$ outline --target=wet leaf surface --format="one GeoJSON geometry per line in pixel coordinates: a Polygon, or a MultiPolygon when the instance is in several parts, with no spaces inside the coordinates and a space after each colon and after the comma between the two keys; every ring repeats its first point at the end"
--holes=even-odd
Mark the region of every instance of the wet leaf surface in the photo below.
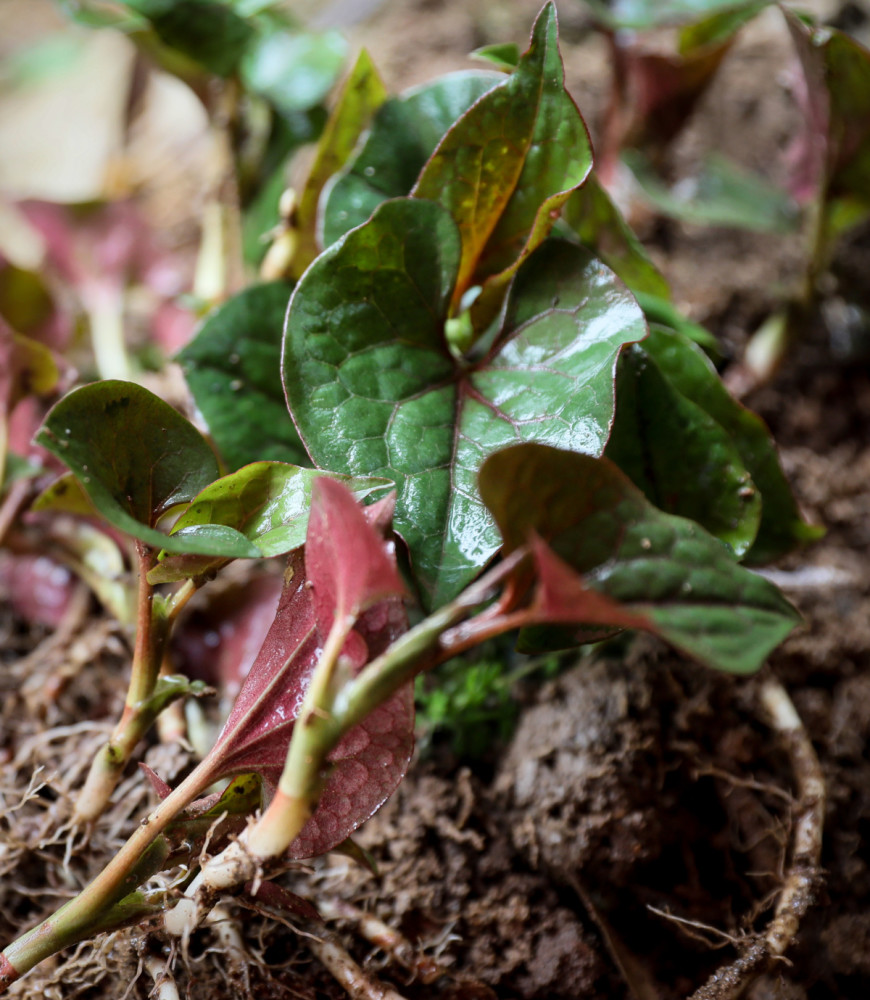
{"type": "MultiPolygon", "coordinates": [[[[313,486],[318,479],[331,474],[277,462],[255,462],[243,467],[236,472],[217,480],[202,490],[174,524],[171,535],[186,544],[203,532],[207,535],[218,525],[223,525],[240,533],[255,546],[259,554],[268,557],[285,554],[305,543],[313,486]]],[[[224,561],[219,558],[185,555],[165,558],[161,552],[161,564],[149,573],[150,582],[164,582],[206,573],[224,561]]],[[[391,481],[380,479],[356,479],[340,476],[333,476],[347,483],[354,496],[361,500],[385,491],[392,486],[391,481]]]]}
{"type": "Polygon", "coordinates": [[[375,114],[367,137],[344,171],[335,178],[325,190],[321,205],[322,244],[328,247],[351,229],[365,222],[383,201],[409,194],[423,167],[448,129],[481,97],[504,80],[502,74],[480,71],[465,71],[449,75],[398,97],[387,99],[375,114]]]}
{"type": "Polygon", "coordinates": [[[287,414],[280,374],[281,339],[284,319],[292,287],[282,281],[250,287],[207,316],[192,342],[177,355],[197,405],[222,456],[232,470],[257,460],[271,460],[306,465],[308,460],[292,421],[287,414]]]}
{"type": "Polygon", "coordinates": [[[474,478],[486,454],[518,440],[534,440],[597,454],[603,449],[613,414],[613,370],[621,346],[644,335],[645,323],[636,303],[608,269],[577,247],[554,240],[541,248],[517,277],[504,321],[504,333],[492,354],[473,366],[449,353],[443,331],[459,255],[457,232],[448,213],[437,204],[419,199],[397,199],[380,207],[371,221],[325,252],[308,271],[292,301],[285,336],[284,377],[289,405],[308,449],[320,467],[349,474],[387,476],[399,487],[395,527],[406,541],[426,603],[434,607],[456,595],[498,550],[498,535],[478,496],[474,478]]]}
{"type": "Polygon", "coordinates": [[[641,345],[637,345],[623,355],[617,381],[617,410],[606,453],[658,508],[694,520],[730,546],[737,556],[743,556],[755,540],[761,519],[762,498],[742,460],[740,451],[726,431],[700,406],[680,394],[641,345]]]}
{"type": "Polygon", "coordinates": [[[769,652],[796,626],[800,616],[772,584],[738,565],[728,548],[693,522],[660,512],[608,459],[598,459],[531,444],[508,448],[490,457],[480,473],[481,492],[503,533],[506,552],[526,543],[532,531],[540,535],[562,561],[583,577],[584,584],[620,604],[625,611],[648,618],[651,630],[704,664],[740,674],[758,670],[769,652]]]}
{"type": "Polygon", "coordinates": [[[207,442],[192,424],[162,400],[134,383],[106,380],[73,390],[51,409],[35,440],[71,468],[96,509],[114,527],[157,548],[231,557],[256,556],[260,553],[239,531],[216,524],[196,539],[176,540],[155,528],[161,517],[175,506],[191,501],[199,491],[218,476],[218,464],[207,442]]]}
{"type": "MultiPolygon", "coordinates": [[[[306,585],[305,564],[301,553],[291,556],[275,620],[245,682],[225,726],[209,756],[215,776],[254,771],[274,787],[281,776],[293,727],[326,636],[319,632],[312,588],[306,585]]],[[[289,856],[298,858],[317,856],[341,843],[384,802],[405,774],[413,747],[413,698],[410,684],[375,710],[345,736],[329,756],[333,769],[316,811],[290,849],[289,856]]],[[[358,671],[367,659],[379,654],[408,627],[402,602],[390,599],[372,607],[354,630],[359,640],[345,647],[345,654],[354,657],[353,668],[358,671]]]]}

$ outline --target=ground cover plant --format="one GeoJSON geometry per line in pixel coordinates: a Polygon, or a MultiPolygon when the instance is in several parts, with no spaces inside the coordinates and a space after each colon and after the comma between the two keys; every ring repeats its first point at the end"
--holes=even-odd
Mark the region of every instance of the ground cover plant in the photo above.
{"type": "MultiPolygon", "coordinates": [[[[504,71],[466,72],[390,98],[365,55],[356,63],[334,104],[306,183],[264,261],[270,281],[246,288],[205,317],[194,340],[177,355],[209,432],[207,437],[165,401],[130,380],[106,379],[67,392],[46,415],[36,436],[44,466],[70,470],[43,490],[20,526],[14,523],[39,472],[16,456],[6,481],[6,525],[12,546],[33,545],[34,528],[67,518],[66,557],[107,605],[136,630],[131,679],[122,717],[94,761],[71,818],[70,839],[90,836],[143,737],[171,704],[203,692],[204,684],[161,671],[187,601],[239,559],[287,558],[275,618],[212,748],[175,788],[145,771],[161,801],[95,880],[42,924],[6,946],[0,970],[7,985],[58,949],[137,922],[186,943],[224,890],[236,888],[311,918],[310,905],[269,881],[290,863],[337,849],[357,851],[349,837],[399,785],[413,750],[412,678],[505,633],[526,653],[571,648],[630,629],[652,632],[703,665],[738,674],[753,673],[799,620],[776,586],[746,568],[780,557],[819,534],[802,520],[764,424],[729,396],[705,350],[711,338],[679,315],[664,283],[596,177],[586,124],[564,86],[554,6],[539,13],[526,53],[496,52],[504,71]],[[133,564],[135,587],[93,569],[96,549],[133,564]]],[[[33,340],[7,334],[7,411],[61,386],[61,366],[33,340]]],[[[756,964],[788,946],[795,930],[783,915],[808,903],[789,885],[756,964]]],[[[187,35],[172,34],[163,7],[131,4],[162,42],[204,60],[187,35]]],[[[272,97],[238,55],[204,66],[272,97]]],[[[770,684],[766,697],[783,730],[795,729],[782,689],[770,684]]],[[[795,859],[812,867],[816,833],[795,847],[795,859]]],[[[249,22],[225,5],[207,5],[235,29],[249,22]]]]}

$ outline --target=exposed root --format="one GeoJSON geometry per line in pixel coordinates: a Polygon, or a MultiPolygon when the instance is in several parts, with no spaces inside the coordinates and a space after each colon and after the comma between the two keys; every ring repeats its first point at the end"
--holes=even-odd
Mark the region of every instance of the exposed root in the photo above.
{"type": "Polygon", "coordinates": [[[352,1000],[404,1000],[403,996],[391,988],[381,984],[362,970],[335,938],[331,936],[323,939],[312,939],[307,943],[313,953],[324,966],[343,987],[352,1000]]]}
{"type": "Polygon", "coordinates": [[[348,902],[337,898],[319,898],[316,906],[324,919],[342,919],[352,922],[355,930],[364,938],[376,947],[382,950],[393,960],[411,974],[412,978],[426,984],[432,983],[445,972],[433,959],[420,953],[405,936],[371,914],[348,902]]]}
{"type": "Polygon", "coordinates": [[[238,922],[225,904],[219,903],[212,910],[206,921],[214,933],[218,943],[218,949],[209,949],[219,951],[228,971],[228,979],[237,991],[244,989],[244,996],[248,997],[252,996],[249,970],[251,959],[245,946],[238,922]]]}
{"type": "Polygon", "coordinates": [[[154,978],[155,986],[150,996],[158,1000],[180,1000],[180,995],[169,962],[156,956],[147,956],[144,961],[145,970],[154,978]]]}
{"type": "Polygon", "coordinates": [[[769,967],[773,960],[782,958],[796,937],[801,919],[814,902],[821,875],[820,866],[825,803],[825,785],[820,765],[808,735],[786,691],[776,679],[768,678],[761,685],[760,700],[772,729],[780,736],[790,759],[796,792],[793,814],[791,862],[786,871],[773,918],[764,934],[757,937],[737,960],[716,972],[689,1000],[732,1000],[742,995],[755,978],[769,967]]]}

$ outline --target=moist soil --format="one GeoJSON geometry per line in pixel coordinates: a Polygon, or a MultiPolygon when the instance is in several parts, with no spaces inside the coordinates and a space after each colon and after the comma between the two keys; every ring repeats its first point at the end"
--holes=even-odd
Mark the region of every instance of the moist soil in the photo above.
{"type": "MultiPolygon", "coordinates": [[[[804,624],[772,657],[760,678],[730,678],[699,668],[649,638],[602,647],[544,686],[519,685],[520,719],[512,740],[476,761],[463,760],[437,741],[416,763],[392,800],[359,833],[378,873],[336,856],[284,876],[284,885],[343,914],[327,930],[370,974],[408,998],[678,998],[690,995],[746,951],[768,923],[789,865],[795,788],[789,756],[758,703],[760,682],[771,673],[787,688],[818,754],[827,790],[820,879],[788,955],[751,984],[747,997],[827,1000],[870,997],[870,584],[870,370],[851,329],[845,339],[836,302],[867,295],[870,232],[863,232],[840,251],[831,281],[831,308],[809,328],[773,382],[745,399],[768,422],[804,513],[827,530],[826,538],[775,567],[775,578],[804,616],[804,624]],[[386,951],[358,918],[363,910],[404,935],[413,948],[386,951]]],[[[132,767],[105,822],[86,846],[63,827],[87,763],[117,715],[129,653],[119,630],[82,599],[55,633],[30,628],[3,604],[0,754],[0,940],[6,941],[56,907],[99,869],[145,812],[154,795],[132,767]]],[[[718,334],[726,352],[725,376],[752,331],[800,274],[799,240],[654,220],[645,234],[683,309],[718,334]]],[[[329,998],[347,996],[312,955],[305,935],[326,933],[320,925],[230,897],[215,924],[198,932],[174,964],[181,997],[329,998]]],[[[788,39],[774,11],[746,30],[671,156],[673,176],[690,171],[701,152],[734,137],[724,151],[775,180],[797,115],[787,89],[788,39]]],[[[421,1],[384,4],[349,30],[372,54],[394,88],[466,65],[456,55],[488,41],[525,37],[537,2],[438,4],[421,1]]],[[[156,925],[116,933],[45,963],[11,991],[16,997],[146,998],[155,987],[145,959],[168,954],[156,925]]],[[[569,84],[596,135],[606,103],[607,53],[576,8],[564,3],[562,30],[569,84]]],[[[154,740],[143,756],[162,776],[174,781],[192,762],[182,745],[154,740]]],[[[846,13],[860,25],[865,9],[853,2],[846,13]]]]}

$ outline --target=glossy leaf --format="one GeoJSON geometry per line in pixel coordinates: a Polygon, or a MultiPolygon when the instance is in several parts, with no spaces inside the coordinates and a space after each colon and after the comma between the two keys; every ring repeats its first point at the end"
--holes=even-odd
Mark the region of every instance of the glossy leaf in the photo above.
{"type": "MultiPolygon", "coordinates": [[[[291,556],[276,617],[223,730],[207,760],[209,774],[214,776],[255,771],[274,787],[282,774],[291,733],[325,637],[319,634],[311,588],[306,585],[304,558],[298,553],[291,556]]],[[[334,767],[317,809],[289,850],[289,856],[299,858],[322,854],[343,841],[388,798],[405,773],[413,747],[413,702],[409,685],[378,708],[344,737],[328,758],[334,767]]],[[[401,602],[393,600],[374,606],[355,630],[361,641],[349,648],[363,656],[352,665],[359,670],[365,658],[375,657],[406,629],[407,622],[401,602]]]]}
{"type": "Polygon", "coordinates": [[[212,0],[125,0],[125,6],[148,18],[153,29],[163,43],[201,64],[208,70],[220,76],[229,77],[236,69],[243,54],[255,37],[255,29],[226,4],[212,0]]]}
{"type": "MultiPolygon", "coordinates": [[[[210,532],[214,525],[224,525],[240,533],[252,543],[261,555],[268,557],[285,554],[305,543],[313,486],[317,480],[326,476],[345,481],[355,497],[360,500],[391,488],[392,482],[382,479],[354,479],[276,462],[257,462],[245,466],[236,472],[217,480],[201,491],[175,523],[170,535],[188,542],[202,531],[210,532]]],[[[161,562],[148,576],[152,583],[182,579],[207,573],[223,561],[206,556],[171,556],[161,553],[161,562]]]]}
{"type": "Polygon", "coordinates": [[[697,176],[683,180],[670,189],[658,177],[647,159],[637,151],[627,151],[623,157],[645,197],[659,213],[692,224],[740,228],[760,232],[788,233],[796,231],[801,219],[796,203],[782,190],[757,175],[745,171],[721,156],[710,156],[701,166],[697,176]]]}
{"type": "Polygon", "coordinates": [[[163,534],[155,527],[162,516],[173,507],[188,502],[218,474],[217,462],[205,439],[184,417],[149,391],[133,383],[111,380],[91,384],[72,391],[52,408],[35,440],[70,467],[99,513],[116,528],[155,547],[235,557],[260,555],[246,538],[232,529],[217,525],[197,539],[181,542],[163,534]]]}
{"type": "Polygon", "coordinates": [[[281,335],[291,287],[281,281],[248,288],[208,315],[193,340],[177,355],[192,393],[218,449],[231,470],[257,460],[272,460],[306,466],[310,463],[292,422],[288,417],[280,375],[281,335]]]}
{"type": "MultiPolygon", "coordinates": [[[[498,300],[498,295],[523,259],[549,235],[559,211],[573,189],[581,184],[593,166],[591,145],[583,118],[564,86],[564,73],[559,49],[555,6],[546,4],[533,27],[531,44],[511,76],[470,108],[445,135],[425,167],[411,194],[437,202],[448,208],[460,231],[462,252],[453,301],[455,308],[473,279],[477,284],[503,270],[492,290],[484,287],[481,298],[498,300]]],[[[487,317],[474,324],[482,330],[497,310],[480,304],[487,317]]]]}
{"type": "Polygon", "coordinates": [[[693,522],[658,511],[610,461],[534,445],[518,445],[491,456],[479,475],[481,492],[503,534],[505,551],[512,552],[535,532],[548,542],[558,557],[583,576],[585,585],[619,603],[627,612],[648,618],[651,630],[704,664],[736,673],[749,673],[759,668],[770,651],[792,631],[800,617],[772,584],[738,565],[728,548],[693,522]]]}
{"type": "Polygon", "coordinates": [[[646,251],[599,180],[593,172],[581,188],[572,193],[563,210],[563,220],[576,234],[582,243],[600,257],[635,294],[639,292],[665,299],[670,299],[670,290],[667,281],[649,257],[646,251]]]}
{"type": "Polygon", "coordinates": [[[539,249],[517,276],[497,348],[474,366],[456,359],[447,348],[443,332],[459,254],[457,232],[447,212],[435,203],[416,199],[399,199],[381,205],[371,220],[325,252],[307,271],[291,301],[285,338],[284,376],[288,402],[307,449],[320,467],[351,474],[389,476],[399,488],[395,527],[406,541],[426,602],[435,607],[456,595],[498,549],[497,533],[477,494],[474,477],[487,454],[513,441],[534,440],[599,454],[603,448],[613,415],[613,371],[621,345],[643,337],[646,328],[636,302],[601,263],[573,245],[554,240],[539,249]]]}
{"type": "Polygon", "coordinates": [[[696,521],[714,535],[729,544],[737,556],[743,556],[755,540],[761,518],[762,500],[732,438],[702,407],[681,395],[663,374],[643,346],[637,345],[623,355],[617,381],[617,409],[612,431],[605,454],[618,465],[658,508],[696,521]]]}
{"type": "Polygon", "coordinates": [[[386,598],[404,596],[405,589],[395,563],[395,547],[393,542],[385,540],[370,523],[350,492],[342,483],[323,477],[313,485],[311,511],[305,554],[307,571],[313,587],[316,614],[321,631],[327,635],[333,624],[333,618],[348,630],[365,610],[386,598]]]}
{"type": "Polygon", "coordinates": [[[824,202],[842,198],[858,200],[867,212],[870,208],[870,64],[870,51],[846,33],[832,28],[810,26],[792,12],[782,8],[801,63],[805,80],[804,111],[805,131],[792,153],[797,157],[793,187],[795,195],[803,200],[820,197],[824,202]]]}
{"type": "Polygon", "coordinates": [[[317,211],[321,193],[327,181],[342,168],[349,158],[358,140],[375,112],[387,98],[386,89],[367,52],[363,49],[342,88],[319,141],[316,155],[299,199],[293,229],[297,240],[290,271],[297,280],[322,249],[316,240],[317,211]]]}
{"type": "Polygon", "coordinates": [[[501,74],[481,71],[465,71],[448,75],[422,87],[412,89],[399,97],[386,100],[374,115],[368,135],[345,169],[324,190],[321,201],[320,238],[323,246],[328,247],[351,229],[365,222],[384,200],[408,195],[429,157],[452,124],[487,92],[505,80],[501,74]]]}
{"type": "Polygon", "coordinates": [[[801,517],[794,496],[782,470],[774,443],[767,428],[759,417],[741,405],[729,394],[706,355],[696,345],[676,331],[654,327],[643,348],[653,359],[677,392],[703,409],[730,435],[761,497],[762,507],[758,534],[744,561],[757,565],[777,559],[802,543],[818,539],[824,530],[806,524],[801,517]]]}
{"type": "Polygon", "coordinates": [[[242,80],[248,89],[267,98],[280,113],[289,115],[312,108],[325,98],[341,70],[347,51],[347,43],[339,31],[329,31],[320,33],[292,32],[282,27],[264,33],[247,45],[240,66],[242,80]]]}

